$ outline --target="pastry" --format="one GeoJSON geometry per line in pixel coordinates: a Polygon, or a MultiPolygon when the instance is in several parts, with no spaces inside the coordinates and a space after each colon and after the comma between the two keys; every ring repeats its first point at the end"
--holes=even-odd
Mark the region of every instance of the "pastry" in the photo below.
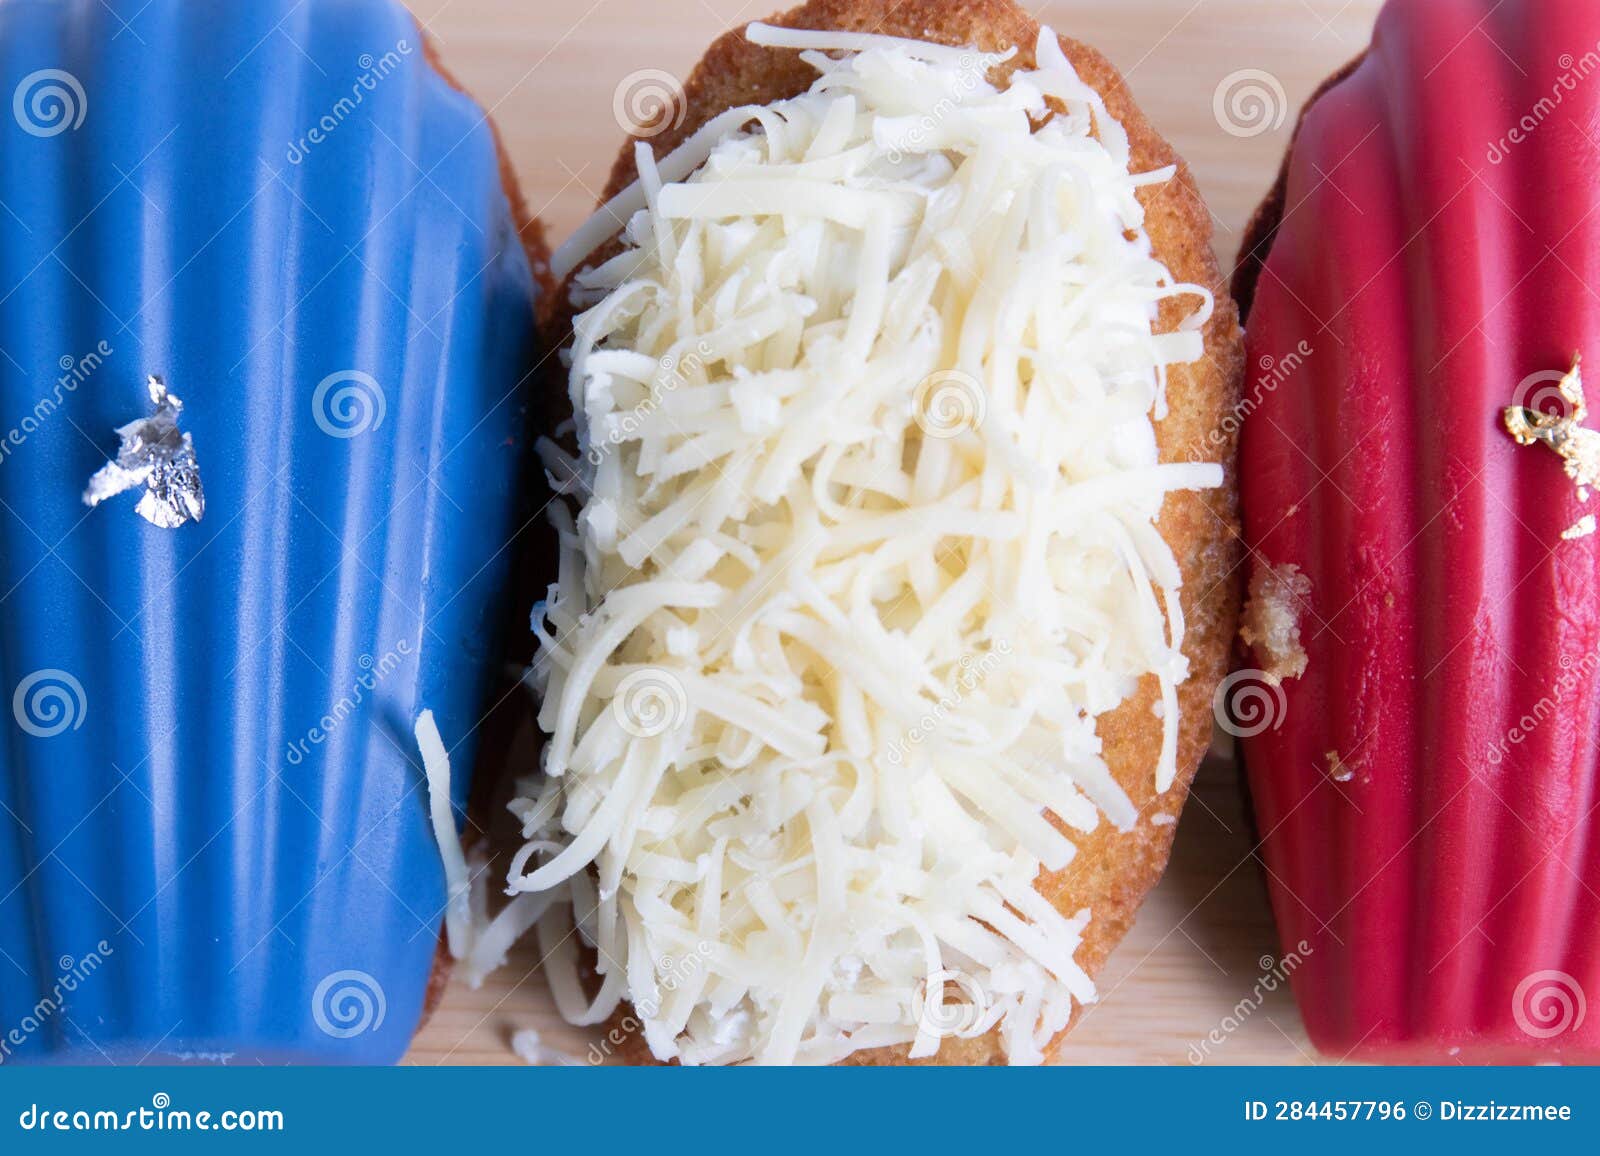
{"type": "Polygon", "coordinates": [[[575,1022],[607,1023],[629,1057],[689,1063],[1040,1062],[1095,995],[1092,979],[1162,870],[1189,781],[1211,735],[1211,700],[1236,629],[1232,443],[1221,422],[1235,400],[1241,340],[1210,249],[1211,224],[1189,173],[1143,119],[1113,68],[1091,48],[1057,37],[1010,3],[816,1],[717,40],[686,84],[680,104],[623,148],[599,214],[558,252],[555,336],[568,336],[570,428],[544,448],[550,479],[572,499],[558,509],[562,569],[538,618],[545,774],[528,777],[516,807],[527,839],[510,872],[517,919],[535,919],[558,1005],[575,1022]]]}
{"type": "Polygon", "coordinates": [[[1599,240],[1588,135],[1597,98],[1583,78],[1599,66],[1600,10],[1581,1],[1391,0],[1380,16],[1369,52],[1330,81],[1305,110],[1278,185],[1253,227],[1235,291],[1250,307],[1239,477],[1251,582],[1244,618],[1249,668],[1231,690],[1248,708],[1239,720],[1276,917],[1310,1037],[1326,1055],[1392,1061],[1594,1060],[1600,1053],[1600,1022],[1584,1006],[1600,982],[1600,860],[1595,856],[1597,655],[1600,651],[1592,434],[1586,423],[1582,374],[1600,354],[1600,336],[1587,275],[1599,240]]]}
{"type": "Polygon", "coordinates": [[[415,21],[389,0],[263,0],[245,5],[109,0],[101,4],[0,5],[7,115],[0,125],[0,423],[0,686],[8,712],[0,720],[0,1062],[395,1062],[422,1017],[447,893],[412,725],[425,710],[456,753],[455,822],[465,804],[477,724],[505,634],[507,542],[525,517],[523,381],[534,364],[534,306],[543,250],[480,109],[440,72],[415,21]]]}

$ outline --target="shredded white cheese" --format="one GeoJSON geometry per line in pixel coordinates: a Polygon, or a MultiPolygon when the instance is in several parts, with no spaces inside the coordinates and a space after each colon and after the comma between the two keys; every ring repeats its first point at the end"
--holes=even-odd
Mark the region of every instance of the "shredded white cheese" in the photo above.
{"type": "Polygon", "coordinates": [[[660,164],[638,145],[639,180],[581,231],[554,264],[573,270],[625,220],[620,253],[580,273],[570,380],[579,457],[544,444],[545,462],[577,508],[554,515],[563,547],[559,578],[536,617],[546,765],[514,805],[527,841],[511,867],[510,892],[555,903],[537,917],[558,1006],[575,1023],[601,1023],[626,999],[655,1057],[692,1062],[832,1063],[860,1049],[898,1044],[931,1056],[945,1037],[997,1030],[1011,1062],[1035,1062],[1094,987],[1074,958],[1091,913],[1062,916],[1033,887],[1041,871],[1060,871],[1103,816],[1127,830],[1139,816],[1104,762],[1095,722],[1153,675],[1165,741],[1150,773],[1162,790],[1176,777],[1177,687],[1186,678],[1177,563],[1155,525],[1167,493],[1221,484],[1217,464],[1160,464],[1153,420],[1164,415],[1165,367],[1201,358],[1210,292],[1175,280],[1153,255],[1136,192],[1172,173],[1131,173],[1128,138],[1044,29],[1033,68],[992,86],[993,56],[890,38],[750,26],[756,43],[800,49],[819,77],[803,96],[721,115],[660,164]],[[1176,333],[1152,333],[1161,301],[1185,295],[1200,305],[1176,333]],[[599,990],[580,983],[575,935],[598,952],[599,990]]]}
{"type": "Polygon", "coordinates": [[[460,961],[464,979],[474,988],[505,963],[511,949],[539,920],[557,898],[553,893],[515,895],[491,920],[488,914],[488,854],[481,843],[466,852],[455,822],[451,797],[451,769],[449,755],[431,710],[423,710],[414,722],[414,733],[424,764],[430,822],[441,856],[447,895],[445,913],[446,945],[453,959],[460,961]]]}
{"type": "Polygon", "coordinates": [[[471,879],[458,829],[455,823],[450,794],[451,772],[448,753],[431,710],[424,709],[415,719],[414,732],[423,761],[428,794],[430,820],[444,866],[447,897],[445,916],[447,946],[454,958],[460,958],[467,952],[474,934],[474,920],[469,900],[471,879]]]}

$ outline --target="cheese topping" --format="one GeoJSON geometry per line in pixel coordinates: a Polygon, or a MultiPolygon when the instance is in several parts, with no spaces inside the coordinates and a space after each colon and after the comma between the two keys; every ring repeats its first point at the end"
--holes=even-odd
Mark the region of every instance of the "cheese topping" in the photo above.
{"type": "Polygon", "coordinates": [[[460,958],[466,954],[475,935],[470,902],[471,880],[467,859],[453,815],[451,796],[451,771],[448,753],[431,710],[423,709],[414,721],[414,734],[423,760],[431,826],[440,851],[444,870],[447,899],[445,911],[446,942],[453,957],[460,958]]]}
{"type": "Polygon", "coordinates": [[[638,144],[639,179],[557,256],[557,269],[575,269],[624,221],[620,251],[580,273],[570,381],[578,456],[544,444],[545,463],[576,509],[555,512],[563,552],[558,580],[536,617],[546,765],[514,805],[527,841],[511,866],[510,892],[555,902],[537,915],[560,1009],[576,1023],[603,1023],[626,999],[655,1057],[692,1062],[832,1063],[860,1049],[900,1044],[929,1057],[945,1038],[997,1031],[1011,1062],[1035,1062],[1094,987],[1074,957],[1092,913],[1063,917],[1035,889],[1036,876],[1070,866],[1077,836],[1105,819],[1126,830],[1139,816],[1104,762],[1095,722],[1153,675],[1164,742],[1150,773],[1163,791],[1176,777],[1177,688],[1186,676],[1178,565],[1155,525],[1168,492],[1220,485],[1219,465],[1158,462],[1166,367],[1201,358],[1210,292],[1175,280],[1153,255],[1136,192],[1173,172],[1131,174],[1128,137],[1044,29],[1033,68],[996,87],[987,77],[1004,58],[887,37],[750,26],[753,42],[801,50],[819,78],[802,96],[721,115],[659,164],[638,144]],[[1195,297],[1198,309],[1173,332],[1153,333],[1162,300],[1195,297]],[[597,951],[599,986],[581,983],[574,934],[597,951]]]}

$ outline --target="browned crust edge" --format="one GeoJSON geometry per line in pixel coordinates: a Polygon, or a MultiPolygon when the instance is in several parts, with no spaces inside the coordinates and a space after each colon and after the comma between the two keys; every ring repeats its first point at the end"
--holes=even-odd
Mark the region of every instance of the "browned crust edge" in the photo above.
{"type": "Polygon", "coordinates": [[[1308,115],[1318,100],[1355,72],[1366,59],[1368,53],[1364,51],[1322,82],[1302,107],[1272,188],[1253,214],[1244,233],[1231,283],[1231,293],[1238,305],[1241,322],[1247,324],[1260,276],[1287,209],[1287,190],[1291,157],[1308,115]]]}
{"type": "MultiPolygon", "coordinates": [[[[550,252],[542,221],[529,210],[498,126],[491,115],[479,105],[491,132],[495,147],[502,188],[508,200],[519,238],[529,261],[541,305],[555,296],[556,286],[550,272],[550,252]]],[[[443,1001],[454,964],[444,934],[441,929],[425,990],[422,1012],[413,1035],[422,1030],[443,1001]]],[[[477,103],[473,96],[444,64],[435,38],[418,24],[418,32],[422,39],[425,60],[448,86],[477,103]]],[[[531,382],[534,389],[538,388],[539,380],[536,375],[531,382]]],[[[483,759],[480,755],[478,773],[481,779],[483,759]]]]}
{"type": "MultiPolygon", "coordinates": [[[[1169,857],[1176,824],[1157,826],[1149,820],[1160,814],[1176,819],[1212,734],[1211,696],[1227,669],[1239,608],[1239,548],[1234,441],[1222,422],[1237,404],[1243,369],[1242,333],[1213,251],[1211,219],[1189,169],[1144,118],[1117,70],[1096,50],[1062,36],[1061,47],[1085,82],[1097,90],[1128,133],[1136,172],[1177,165],[1173,181],[1141,192],[1154,251],[1179,281],[1208,286],[1216,297],[1216,310],[1204,332],[1206,355],[1201,362],[1169,371],[1169,416],[1156,428],[1163,461],[1219,461],[1225,466],[1225,485],[1206,494],[1173,493],[1164,505],[1159,527],[1181,565],[1189,679],[1179,690],[1181,718],[1177,781],[1164,796],[1155,792],[1152,770],[1158,758],[1162,730],[1151,714],[1160,694],[1154,677],[1146,677],[1134,696],[1098,722],[1107,762],[1143,817],[1132,832],[1117,832],[1107,824],[1079,842],[1078,856],[1066,871],[1041,876],[1037,889],[1067,914],[1090,906],[1094,915],[1076,959],[1093,976],[1131,926],[1139,904],[1159,879],[1169,857]]],[[[1039,25],[1011,0],[814,0],[766,21],[782,26],[874,32],[990,51],[1019,49],[1007,70],[1032,66],[1039,25]]],[[[685,84],[685,116],[672,128],[646,140],[658,158],[665,155],[716,114],[741,104],[768,103],[804,92],[816,75],[795,52],[752,46],[740,27],[714,41],[685,84]]],[[[936,1062],[953,1066],[1004,1062],[997,1033],[978,1038],[945,1040],[936,1062]]],[[[652,1062],[626,1009],[609,1025],[618,1055],[628,1062],[652,1062]]],[[[617,195],[635,179],[634,138],[623,146],[601,202],[617,195]]],[[[563,285],[548,321],[551,336],[570,339],[569,285],[563,285]]],[[[904,1047],[856,1053],[847,1063],[875,1065],[907,1063],[904,1047]]],[[[1187,314],[1193,303],[1168,301],[1162,305],[1159,328],[1170,331],[1187,314]]],[[[616,250],[615,241],[585,264],[616,250]]],[[[1052,1053],[1060,1046],[1065,1030],[1050,1044],[1052,1053]]],[[[1082,1017],[1079,1007],[1068,1030],[1082,1017]]]]}
{"type": "MultiPolygon", "coordinates": [[[[550,300],[556,287],[550,272],[550,252],[542,221],[529,210],[498,125],[492,116],[479,104],[480,109],[490,129],[496,150],[502,187],[510,205],[519,236],[530,263],[542,300],[550,300]]],[[[477,103],[475,98],[458,80],[443,62],[435,37],[419,26],[418,31],[422,39],[425,59],[437,74],[453,89],[477,103]]]]}

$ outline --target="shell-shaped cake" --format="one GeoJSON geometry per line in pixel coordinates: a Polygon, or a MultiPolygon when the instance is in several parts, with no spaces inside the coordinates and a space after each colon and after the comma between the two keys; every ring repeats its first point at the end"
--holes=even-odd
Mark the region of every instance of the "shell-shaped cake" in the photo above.
{"type": "Polygon", "coordinates": [[[436,68],[413,17],[389,0],[13,0],[0,8],[0,544],[0,1062],[393,1061],[401,1057],[423,1013],[447,895],[413,723],[431,709],[458,771],[452,797],[460,823],[477,725],[492,689],[513,535],[523,516],[524,376],[532,365],[537,234],[508,185],[487,117],[436,68]]]}
{"type": "Polygon", "coordinates": [[[1600,1019],[1586,1005],[1600,981],[1600,538],[1594,534],[1600,434],[1590,431],[1575,356],[1600,370],[1600,297],[1593,291],[1600,241],[1594,129],[1600,115],[1600,7],[1583,0],[1390,0],[1366,55],[1322,89],[1304,114],[1279,187],[1260,214],[1241,277],[1252,375],[1241,437],[1241,491],[1252,572],[1243,634],[1261,678],[1239,722],[1284,951],[1295,953],[1294,986],[1312,1038],[1326,1054],[1393,1060],[1592,1060],[1600,1055],[1600,1019]]]}

